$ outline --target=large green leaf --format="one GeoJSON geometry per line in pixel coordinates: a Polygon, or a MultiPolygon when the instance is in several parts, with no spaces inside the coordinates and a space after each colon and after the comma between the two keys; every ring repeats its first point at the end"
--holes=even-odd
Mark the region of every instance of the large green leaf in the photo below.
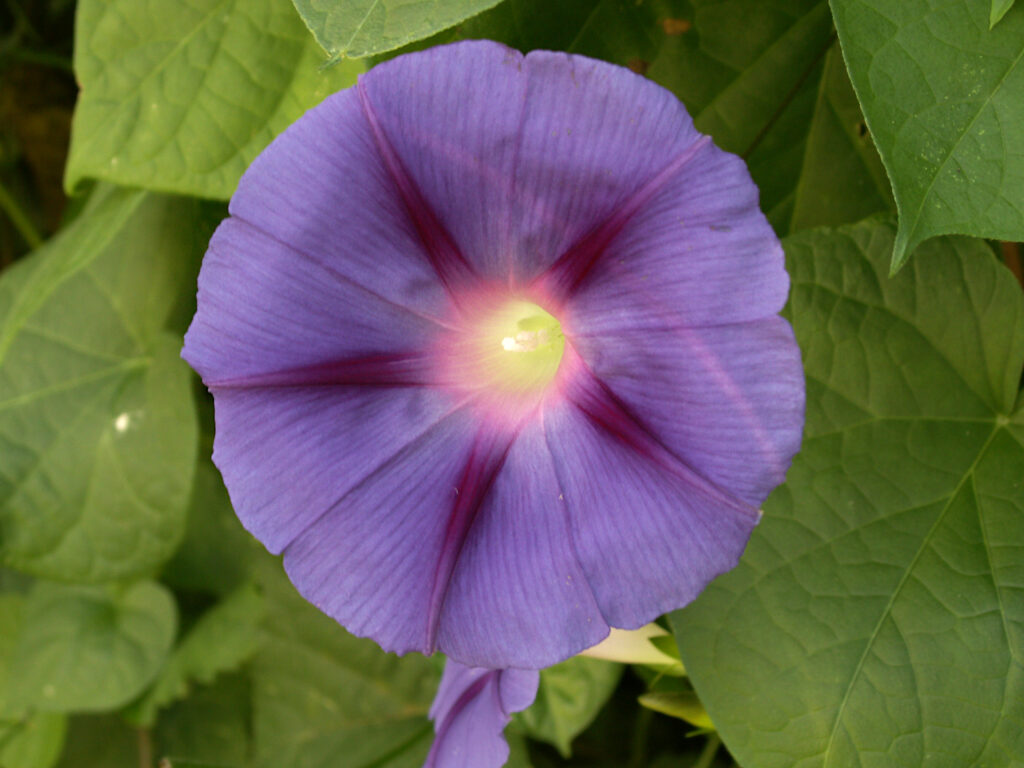
{"type": "Polygon", "coordinates": [[[195,465],[197,432],[189,369],[179,358],[180,336],[163,331],[184,287],[193,281],[196,259],[208,231],[201,227],[196,202],[103,189],[71,226],[45,247],[0,275],[0,505],[0,564],[46,577],[64,580],[103,580],[146,573],[171,555],[181,538],[195,465]]]}
{"type": "Polygon", "coordinates": [[[268,609],[265,640],[252,666],[255,768],[421,768],[434,733],[426,715],[440,677],[438,664],[415,654],[400,659],[381,651],[372,641],[354,637],[301,598],[283,576],[276,561],[264,569],[264,588],[268,609]]]}
{"type": "Polygon", "coordinates": [[[978,0],[832,0],[836,24],[854,86],[891,181],[901,220],[892,255],[893,269],[900,267],[919,243],[936,234],[961,233],[1007,240],[1024,240],[1024,7],[1012,8],[991,31],[989,3],[978,0]]]}
{"type": "Polygon", "coordinates": [[[293,0],[296,8],[309,29],[323,48],[334,57],[360,58],[395,49],[417,40],[428,37],[496,4],[500,0],[293,0]]]}
{"type": "Polygon", "coordinates": [[[48,711],[98,711],[121,706],[139,694],[153,680],[170,650],[176,630],[176,610],[172,596],[165,588],[153,582],[140,582],[130,586],[75,586],[39,582],[28,597],[7,683],[7,696],[12,703],[48,711]]]}
{"type": "Polygon", "coordinates": [[[493,38],[523,51],[547,47],[604,59],[642,73],[674,92],[694,116],[696,125],[724,149],[744,156],[760,189],[762,206],[780,235],[801,227],[851,222],[892,206],[886,179],[841,64],[833,59],[834,33],[826,0],[652,0],[638,3],[613,0],[509,0],[430,42],[479,37],[493,38]]]}
{"type": "Polygon", "coordinates": [[[691,607],[672,616],[686,669],[727,745],[745,768],[804,767],[1019,766],[1024,757],[1024,419],[1017,395],[1024,357],[1024,307],[1019,286],[981,241],[950,237],[925,244],[912,264],[892,280],[885,277],[895,233],[890,223],[868,223],[836,231],[810,231],[785,242],[793,284],[790,311],[804,357],[809,389],[805,440],[785,482],[767,501],[763,519],[737,569],[716,581],[691,607]]]}
{"type": "Polygon", "coordinates": [[[582,657],[574,657],[542,671],[540,684],[536,701],[531,707],[515,716],[515,721],[530,737],[553,744],[564,757],[570,757],[572,740],[593,721],[614,690],[624,669],[623,665],[601,660],[582,657]]]}
{"type": "Polygon", "coordinates": [[[74,67],[82,89],[74,117],[66,186],[73,190],[83,178],[90,177],[157,190],[224,199],[232,194],[245,167],[280,131],[329,94],[352,84],[363,65],[349,61],[324,70],[321,54],[288,0],[79,0],[77,14],[74,67]]]}

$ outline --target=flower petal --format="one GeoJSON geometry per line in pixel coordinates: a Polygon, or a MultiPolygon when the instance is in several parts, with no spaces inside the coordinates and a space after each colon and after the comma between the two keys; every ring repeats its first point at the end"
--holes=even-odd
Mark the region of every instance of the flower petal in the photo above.
{"type": "Polygon", "coordinates": [[[666,451],[595,378],[576,376],[567,400],[549,407],[544,416],[546,433],[570,514],[574,544],[582,567],[607,622],[614,627],[635,629],[665,612],[689,604],[713,578],[735,566],[759,517],[757,510],[721,491],[666,451]]]}
{"type": "Polygon", "coordinates": [[[313,259],[239,219],[225,219],[213,237],[200,272],[197,312],[186,336],[183,355],[209,387],[282,373],[333,361],[352,361],[425,349],[443,330],[437,322],[396,304],[348,280],[335,263],[313,259]]]}
{"type": "MultiPolygon", "coordinates": [[[[758,191],[741,159],[706,143],[624,222],[576,284],[570,300],[574,327],[614,331],[622,327],[704,326],[745,322],[778,314],[787,299],[789,284],[780,243],[758,207],[758,191]]],[[[541,282],[565,280],[557,264],[541,282]]],[[[586,256],[588,244],[576,247],[586,256]]],[[[583,265],[569,266],[582,274],[583,265]]],[[[566,256],[579,259],[574,250],[566,256]]]]}
{"type": "Polygon", "coordinates": [[[230,212],[319,265],[396,304],[432,317],[447,317],[451,302],[433,264],[429,253],[381,152],[355,87],[333,95],[286,130],[250,166],[231,201],[230,212]]]}
{"type": "MultiPolygon", "coordinates": [[[[535,446],[516,448],[516,428],[480,422],[478,414],[467,407],[451,414],[336,502],[285,549],[285,568],[301,594],[356,634],[371,636],[387,650],[432,653],[435,649],[495,666],[517,658],[535,667],[550,664],[598,640],[607,632],[570,550],[564,517],[544,525],[538,513],[552,508],[508,487],[521,477],[521,463],[536,460],[529,455],[535,446]],[[552,537],[535,549],[523,544],[525,531],[509,531],[511,521],[539,522],[552,537]],[[550,600],[527,608],[522,599],[550,600]],[[482,594],[482,584],[495,588],[494,594],[482,594]],[[504,476],[510,458],[513,471],[510,479],[504,476]],[[511,535],[511,541],[496,541],[500,534],[511,535]],[[523,506],[503,509],[503,501],[523,506]]],[[[554,501],[558,489],[546,477],[528,488],[548,491],[554,501]]]]}
{"type": "Polygon", "coordinates": [[[508,760],[509,750],[502,733],[513,713],[526,709],[535,699],[539,683],[539,672],[535,670],[473,668],[448,660],[430,715],[435,722],[436,737],[423,768],[499,768],[508,760]]]}
{"type": "Polygon", "coordinates": [[[471,664],[546,667],[598,642],[609,633],[572,548],[567,511],[539,421],[525,427],[514,443],[481,508],[461,552],[442,611],[438,641],[445,653],[471,664]]]}
{"type": "Polygon", "coordinates": [[[572,343],[590,369],[643,423],[668,450],[707,479],[749,504],[758,508],[771,490],[782,482],[801,439],[804,410],[804,385],[800,354],[788,321],[776,316],[745,324],[692,328],[670,326],[626,328],[575,336],[572,343]]]}
{"type": "Polygon", "coordinates": [[[758,517],[756,505],[782,476],[799,436],[800,386],[798,355],[784,321],[772,320],[789,288],[778,243],[757,207],[757,193],[740,161],[712,147],[671,94],[624,69],[576,56],[535,51],[526,57],[491,42],[468,42],[394,59],[370,71],[356,88],[330,97],[276,140],[244,176],[200,276],[200,306],[183,352],[213,392],[218,413],[215,455],[242,521],[273,551],[285,551],[285,567],[301,593],[348,628],[397,652],[445,650],[460,661],[492,667],[549,665],[600,640],[611,626],[636,627],[693,599],[711,578],[735,564],[758,517]],[[492,397],[457,380],[449,360],[476,303],[499,297],[538,303],[556,316],[567,336],[568,372],[535,398],[492,397]]]}
{"type": "MultiPolygon", "coordinates": [[[[443,419],[344,495],[285,549],[284,567],[301,595],[357,635],[373,637],[385,650],[401,653],[416,650],[430,655],[436,648],[436,615],[437,587],[448,582],[444,567],[450,568],[453,547],[456,555],[462,530],[448,530],[460,509],[458,505],[467,468],[477,455],[477,424],[464,408],[443,419]]],[[[331,465],[348,475],[348,467],[341,461],[331,465]]]]}
{"type": "Polygon", "coordinates": [[[436,426],[456,407],[448,397],[422,388],[383,389],[376,387],[285,387],[277,388],[215,389],[216,425],[213,459],[222,473],[236,512],[245,527],[273,553],[278,553],[342,499],[351,490],[424,434],[436,434],[436,426]]]}
{"type": "Polygon", "coordinates": [[[434,321],[351,282],[328,262],[311,258],[235,217],[222,223],[212,241],[200,274],[198,310],[187,335],[184,355],[214,393],[217,425],[214,454],[242,523],[273,552],[278,552],[364,477],[454,408],[451,398],[434,389],[392,390],[396,386],[431,382],[433,362],[424,352],[444,330],[434,321]],[[352,384],[340,389],[324,384],[352,384]]]}
{"type": "Polygon", "coordinates": [[[394,59],[375,68],[360,81],[382,130],[412,180],[465,255],[482,274],[503,284],[527,284],[575,243],[611,217],[659,173],[686,154],[700,137],[683,107],[669,92],[624,68],[582,57],[543,51],[523,55],[489,41],[467,41],[394,59]]]}
{"type": "Polygon", "coordinates": [[[516,158],[519,124],[525,98],[526,80],[521,73],[522,55],[497,43],[473,41],[432,49],[382,63],[359,79],[367,115],[379,128],[383,152],[393,152],[401,175],[407,175],[414,195],[419,195],[475,268],[493,278],[506,271],[516,222],[507,214],[514,199],[512,172],[516,158]]]}

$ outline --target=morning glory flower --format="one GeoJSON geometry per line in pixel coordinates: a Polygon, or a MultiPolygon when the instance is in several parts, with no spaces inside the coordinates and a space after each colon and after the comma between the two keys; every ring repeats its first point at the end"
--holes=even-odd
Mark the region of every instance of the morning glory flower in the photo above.
{"type": "Polygon", "coordinates": [[[711,579],[736,565],[768,493],[781,482],[799,443],[803,417],[803,382],[798,349],[781,310],[789,288],[780,245],[758,207],[758,194],[741,160],[714,147],[670,93],[628,70],[578,56],[547,52],[522,54],[493,43],[475,40],[403,56],[375,67],[352,88],[329,97],[275,140],[246,172],[206,255],[199,279],[198,308],[182,353],[213,393],[216,412],[215,458],[242,523],[283,561],[300,593],[351,631],[398,653],[439,651],[468,667],[541,669],[600,642],[613,627],[632,629],[693,600],[711,579]]]}
{"type": "Polygon", "coordinates": [[[502,732],[514,713],[524,710],[534,701],[539,683],[539,672],[535,670],[470,668],[448,659],[438,691],[430,711],[430,718],[434,720],[436,736],[423,768],[497,768],[507,761],[509,749],[502,732]]]}

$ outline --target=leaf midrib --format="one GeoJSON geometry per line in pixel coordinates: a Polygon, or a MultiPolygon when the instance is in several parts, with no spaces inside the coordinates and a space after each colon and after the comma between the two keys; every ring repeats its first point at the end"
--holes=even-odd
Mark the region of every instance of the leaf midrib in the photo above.
{"type": "MultiPolygon", "coordinates": [[[[832,750],[853,691],[860,677],[869,654],[877,639],[882,627],[891,614],[897,599],[908,581],[922,555],[928,550],[930,542],[940,528],[955,500],[968,481],[972,479],[977,468],[996,436],[1004,427],[997,424],[956,486],[950,493],[947,502],[924,537],[913,558],[906,567],[902,576],[893,591],[875,626],[853,671],[836,714],[824,752],[823,768],[828,768],[832,759],[837,753],[832,750]]],[[[978,514],[980,526],[981,513],[979,509],[978,514]]]]}
{"type": "MultiPolygon", "coordinates": [[[[380,4],[380,0],[373,0],[363,17],[353,30],[353,31],[345,45],[337,49],[328,49],[331,54],[335,55],[339,53],[344,54],[351,50],[352,43],[356,37],[364,28],[368,19],[372,13],[380,4]]],[[[325,38],[324,42],[327,42],[325,38]]]]}
{"type": "MultiPolygon", "coordinates": [[[[920,227],[921,215],[935,185],[962,142],[982,113],[989,105],[995,96],[1004,86],[1006,81],[1024,58],[1024,46],[1022,46],[1020,53],[1011,63],[996,85],[980,103],[977,111],[949,149],[937,168],[920,199],[913,216],[910,230],[902,244],[904,249],[900,263],[906,259],[906,247],[917,237],[920,227]]],[[[891,167],[897,136],[894,132],[892,146],[884,150],[879,146],[879,150],[888,171],[891,167]]],[[[865,110],[865,118],[870,128],[873,121],[867,114],[870,110],[865,110]]],[[[870,55],[872,64],[881,46],[870,55]]],[[[912,120],[908,119],[901,127],[901,131],[912,120]]],[[[897,246],[901,243],[898,234],[897,246]]],[[[895,41],[895,35],[888,40],[895,41]]],[[[858,98],[861,90],[857,89],[858,98]]],[[[926,13],[921,19],[926,18],[926,13]]]]}
{"type": "Polygon", "coordinates": [[[124,359],[119,362],[73,379],[67,380],[20,395],[0,402],[0,413],[8,409],[19,407],[43,398],[83,386],[120,373],[125,373],[148,366],[152,358],[140,356],[124,359]]]}
{"type": "Polygon", "coordinates": [[[999,81],[989,94],[981,103],[976,113],[951,146],[932,177],[927,188],[921,198],[914,216],[912,229],[908,241],[917,234],[921,220],[921,213],[938,179],[943,173],[946,166],[981,115],[1004,85],[1010,75],[1024,59],[1024,46],[1022,46],[1020,53],[1012,62],[999,81]]]}

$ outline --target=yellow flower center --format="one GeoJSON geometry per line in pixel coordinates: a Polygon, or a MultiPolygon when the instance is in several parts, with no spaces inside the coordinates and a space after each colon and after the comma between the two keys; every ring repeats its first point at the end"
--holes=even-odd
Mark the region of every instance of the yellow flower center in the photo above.
{"type": "Polygon", "coordinates": [[[485,313],[480,322],[476,324],[469,340],[469,359],[474,379],[482,386],[508,394],[537,392],[547,386],[554,379],[563,355],[565,340],[560,324],[553,316],[536,304],[520,300],[508,301],[492,312],[485,313]]]}

